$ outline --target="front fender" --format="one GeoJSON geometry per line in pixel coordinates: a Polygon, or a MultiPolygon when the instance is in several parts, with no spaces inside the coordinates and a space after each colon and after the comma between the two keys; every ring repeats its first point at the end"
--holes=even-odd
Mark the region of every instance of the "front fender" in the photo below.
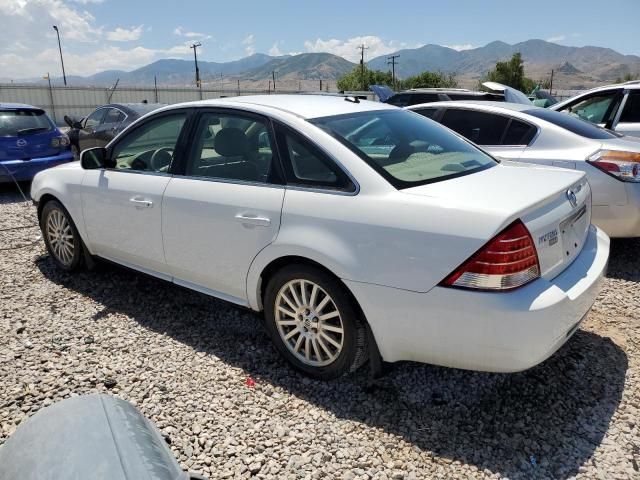
{"type": "Polygon", "coordinates": [[[78,166],[76,161],[72,163],[53,168],[40,172],[34,177],[31,187],[31,197],[34,202],[40,203],[43,198],[47,196],[51,196],[58,200],[66,209],[69,213],[82,239],[91,253],[91,246],[88,244],[82,206],[82,197],[81,192],[85,171],[78,166]]]}

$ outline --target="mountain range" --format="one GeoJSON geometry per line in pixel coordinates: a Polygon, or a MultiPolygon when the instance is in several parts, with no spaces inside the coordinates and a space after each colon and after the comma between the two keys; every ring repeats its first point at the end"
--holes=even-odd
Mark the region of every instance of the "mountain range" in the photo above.
{"type": "MultiPolygon", "coordinates": [[[[530,40],[511,45],[500,41],[494,41],[482,47],[459,51],[443,46],[428,44],[418,48],[400,50],[394,54],[399,55],[396,66],[396,73],[399,78],[415,75],[426,70],[455,74],[461,86],[474,86],[481,77],[494,67],[496,62],[509,59],[514,52],[521,52],[525,64],[525,74],[535,80],[546,79],[554,69],[554,83],[558,88],[573,89],[585,88],[615,79],[627,73],[640,74],[640,57],[632,55],[623,55],[611,49],[591,46],[579,47],[564,46],[542,40],[530,40]]],[[[333,82],[358,65],[341,57],[328,53],[306,53],[294,55],[273,56],[257,53],[239,60],[221,63],[200,61],[199,66],[201,78],[205,86],[233,88],[238,80],[246,88],[266,88],[274,73],[280,88],[297,88],[303,81],[306,86],[311,81],[314,85],[320,80],[333,82]]],[[[86,77],[70,76],[67,81],[73,85],[88,85],[107,86],[112,85],[119,79],[119,85],[153,85],[155,75],[159,85],[184,86],[193,84],[194,66],[191,60],[162,59],[132,71],[108,70],[86,77]]],[[[388,71],[387,54],[367,61],[368,68],[388,71]]]]}

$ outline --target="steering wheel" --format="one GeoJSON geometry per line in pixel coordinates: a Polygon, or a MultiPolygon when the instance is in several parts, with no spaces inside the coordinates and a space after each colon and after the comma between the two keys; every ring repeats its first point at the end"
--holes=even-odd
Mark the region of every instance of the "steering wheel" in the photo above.
{"type": "Polygon", "coordinates": [[[150,159],[150,164],[151,170],[158,172],[162,172],[167,171],[173,157],[173,148],[169,147],[163,147],[154,151],[150,159]]]}

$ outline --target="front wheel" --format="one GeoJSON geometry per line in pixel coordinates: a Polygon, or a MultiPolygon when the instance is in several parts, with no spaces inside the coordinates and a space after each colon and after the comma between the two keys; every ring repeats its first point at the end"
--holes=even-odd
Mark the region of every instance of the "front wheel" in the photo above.
{"type": "Polygon", "coordinates": [[[60,268],[67,271],[77,270],[82,265],[83,255],[82,241],[76,228],[69,214],[63,206],[57,201],[51,200],[44,205],[41,215],[40,223],[46,247],[49,253],[60,268]]]}
{"type": "Polygon", "coordinates": [[[351,299],[340,282],[322,270],[311,266],[303,265],[292,265],[277,272],[268,283],[265,293],[265,314],[266,326],[278,350],[294,367],[310,376],[320,379],[332,379],[355,370],[367,360],[366,330],[363,321],[359,316],[351,299]]]}

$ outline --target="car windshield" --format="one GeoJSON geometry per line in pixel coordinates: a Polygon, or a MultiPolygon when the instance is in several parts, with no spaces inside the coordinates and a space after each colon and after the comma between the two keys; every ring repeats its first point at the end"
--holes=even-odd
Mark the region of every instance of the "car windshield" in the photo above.
{"type": "Polygon", "coordinates": [[[447,179],[468,174],[494,166],[497,162],[491,157],[447,129],[428,119],[412,112],[400,110],[381,110],[313,119],[311,123],[325,130],[343,143],[362,158],[393,185],[400,189],[447,179]]]}
{"type": "Polygon", "coordinates": [[[9,109],[7,110],[0,110],[0,136],[11,136],[26,135],[41,132],[53,130],[53,125],[44,111],[35,109],[9,109]]]}
{"type": "Polygon", "coordinates": [[[591,139],[596,139],[601,140],[619,138],[620,135],[614,133],[589,122],[567,114],[542,108],[534,108],[536,109],[525,110],[522,112],[551,123],[583,137],[591,139]]]}

